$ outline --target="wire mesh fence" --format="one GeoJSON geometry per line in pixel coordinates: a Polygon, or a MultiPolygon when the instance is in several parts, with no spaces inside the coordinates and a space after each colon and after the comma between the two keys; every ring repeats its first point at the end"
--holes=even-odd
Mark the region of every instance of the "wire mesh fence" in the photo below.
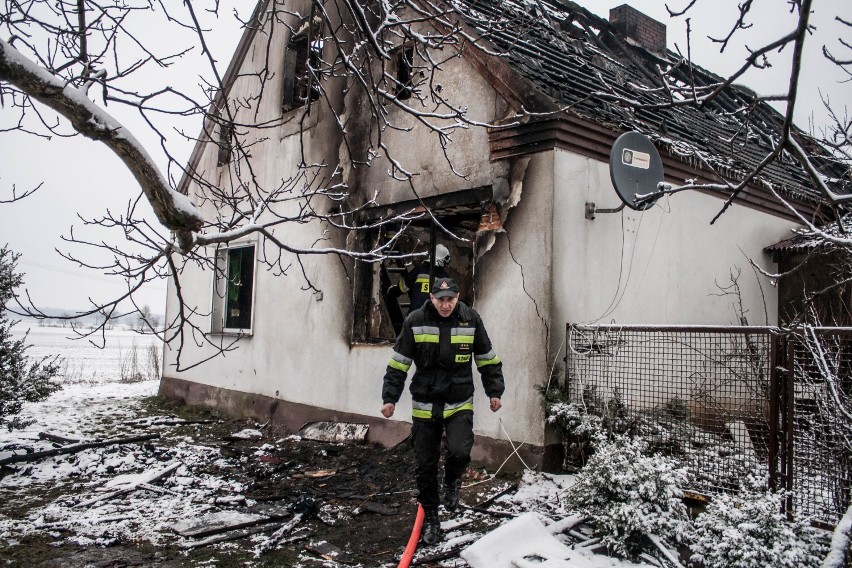
{"type": "Polygon", "coordinates": [[[850,489],[852,485],[852,329],[808,329],[788,336],[785,361],[788,368],[792,369],[794,378],[791,388],[793,394],[787,402],[791,417],[790,455],[788,459],[789,475],[787,486],[793,493],[793,509],[803,514],[836,522],[842,516],[850,502],[850,489]]]}
{"type": "Polygon", "coordinates": [[[738,490],[748,475],[757,474],[768,478],[771,486],[791,490],[790,509],[825,524],[835,524],[849,503],[850,461],[850,410],[852,330],[823,329],[810,339],[802,333],[782,333],[773,327],[663,326],[569,326],[566,387],[570,400],[601,416],[607,424],[621,430],[631,430],[645,437],[656,451],[676,458],[689,470],[690,492],[698,496],[738,490]],[[834,371],[834,380],[826,382],[826,368],[834,371]],[[815,357],[815,348],[822,349],[822,360],[815,357]]]}

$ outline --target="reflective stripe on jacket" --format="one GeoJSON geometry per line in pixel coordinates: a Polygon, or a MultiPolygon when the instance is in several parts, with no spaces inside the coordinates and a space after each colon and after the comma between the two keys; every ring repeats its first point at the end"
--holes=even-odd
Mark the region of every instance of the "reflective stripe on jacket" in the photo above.
{"type": "Polygon", "coordinates": [[[472,367],[474,363],[479,371],[486,396],[499,398],[505,390],[501,361],[494,350],[481,318],[474,309],[460,301],[449,318],[441,318],[430,301],[421,308],[412,311],[405,320],[384,376],[382,398],[384,403],[398,403],[412,362],[417,367],[409,387],[414,403],[414,417],[432,416],[432,403],[444,403],[443,413],[472,409],[473,384],[472,367]]]}
{"type": "MultiPolygon", "coordinates": [[[[442,416],[445,420],[460,411],[468,410],[473,411],[473,397],[464,401],[456,403],[447,403],[442,406],[442,416]]],[[[415,418],[428,419],[432,418],[434,409],[434,403],[421,402],[417,401],[412,401],[412,416],[415,418]]]]}

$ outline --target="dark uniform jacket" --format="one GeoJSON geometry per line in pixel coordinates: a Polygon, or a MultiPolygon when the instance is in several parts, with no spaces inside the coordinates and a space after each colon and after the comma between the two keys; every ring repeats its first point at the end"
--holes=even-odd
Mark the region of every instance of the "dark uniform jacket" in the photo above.
{"type": "Polygon", "coordinates": [[[449,318],[442,318],[430,301],[421,308],[413,311],[405,319],[384,377],[382,395],[383,403],[397,403],[401,396],[408,371],[412,363],[416,364],[416,371],[411,381],[410,390],[414,403],[414,416],[418,417],[418,408],[427,408],[416,403],[449,403],[455,410],[472,409],[473,386],[472,367],[475,363],[481,375],[482,384],[488,397],[501,397],[505,389],[501,361],[494,351],[480,316],[474,309],[459,301],[449,318]]]}
{"type": "MultiPolygon", "coordinates": [[[[403,294],[408,293],[410,301],[409,312],[411,312],[422,307],[429,298],[430,290],[430,263],[427,261],[416,266],[406,273],[405,277],[401,279],[398,286],[399,292],[403,294]]],[[[449,277],[444,268],[437,265],[433,267],[433,275],[435,279],[440,278],[449,277]]]]}

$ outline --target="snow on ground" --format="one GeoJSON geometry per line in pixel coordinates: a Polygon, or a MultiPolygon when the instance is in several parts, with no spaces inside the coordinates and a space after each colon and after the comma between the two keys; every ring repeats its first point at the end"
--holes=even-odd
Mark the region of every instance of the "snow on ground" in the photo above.
{"type": "Polygon", "coordinates": [[[574,483],[575,475],[557,475],[539,472],[525,471],[517,492],[497,500],[502,503],[510,503],[523,511],[534,510],[553,519],[560,519],[573,513],[567,507],[563,497],[565,493],[574,483]]]}
{"type": "MultiPolygon", "coordinates": [[[[133,491],[115,499],[109,499],[110,491],[122,490],[98,479],[99,470],[91,473],[72,465],[68,470],[69,476],[60,481],[68,483],[81,483],[86,486],[88,496],[82,503],[91,503],[82,507],[77,497],[67,498],[61,496],[46,505],[35,508],[22,520],[0,519],[0,537],[11,538],[18,535],[55,527],[73,528],[78,538],[100,544],[107,544],[111,539],[125,542],[146,541],[157,545],[164,539],[175,540],[170,526],[194,518],[213,508],[214,495],[220,495],[223,490],[239,494],[244,489],[241,484],[230,482],[226,479],[199,476],[189,473],[193,463],[209,459],[188,443],[175,449],[171,457],[181,464],[161,485],[165,492],[154,498],[145,491],[133,491]],[[100,497],[104,499],[99,502],[90,502],[100,497]]],[[[155,458],[140,459],[132,449],[123,449],[118,456],[110,460],[115,472],[133,472],[163,469],[167,465],[155,458]]],[[[96,453],[105,451],[101,448],[79,462],[101,461],[104,466],[108,462],[96,453]]]]}
{"type": "MultiPolygon", "coordinates": [[[[209,447],[196,445],[188,437],[163,455],[153,455],[132,444],[88,449],[72,455],[49,457],[30,464],[0,480],[0,491],[9,489],[8,498],[15,499],[12,490],[30,486],[43,487],[46,493],[56,493],[58,498],[44,505],[33,507],[24,519],[0,518],[0,538],[15,539],[18,535],[56,527],[70,527],[79,535],[78,544],[106,544],[118,538],[126,542],[142,540],[157,544],[166,535],[173,539],[169,526],[177,522],[191,518],[212,507],[212,500],[223,493],[240,493],[243,489],[241,484],[224,479],[190,473],[193,464],[209,461],[209,447]],[[81,507],[79,497],[62,497],[62,488],[84,488],[84,503],[118,490],[144,472],[160,469],[175,461],[181,465],[159,485],[167,491],[154,499],[144,491],[132,492],[117,499],[107,499],[81,507]]],[[[27,405],[24,416],[36,419],[35,423],[22,430],[0,433],[0,447],[18,443],[38,451],[52,448],[51,442],[38,439],[38,433],[44,431],[84,439],[121,437],[139,433],[135,420],[141,411],[143,398],[156,394],[157,380],[137,383],[105,383],[97,385],[71,384],[41,403],[27,405]]],[[[0,458],[12,452],[0,452],[0,458]]],[[[156,434],[156,427],[148,429],[156,434]]]]}
{"type": "Polygon", "coordinates": [[[135,360],[137,370],[148,380],[156,379],[149,371],[148,358],[152,350],[156,350],[156,356],[161,357],[162,350],[156,337],[142,335],[130,329],[118,328],[105,331],[106,343],[98,332],[90,338],[81,338],[69,327],[33,327],[30,322],[20,322],[12,328],[12,339],[21,339],[29,329],[26,341],[31,346],[27,351],[27,356],[36,361],[44,357],[59,356],[63,361],[61,368],[63,384],[79,383],[96,384],[116,382],[120,377],[123,369],[126,374],[132,369],[135,360]]]}
{"type": "MultiPolygon", "coordinates": [[[[0,479],[0,497],[13,503],[21,492],[20,518],[0,517],[0,539],[13,546],[23,535],[46,532],[57,538],[66,533],[66,541],[84,546],[129,542],[172,543],[176,540],[172,527],[211,513],[222,499],[241,498],[246,487],[223,476],[200,475],[194,465],[211,461],[210,447],[195,443],[188,435],[175,445],[152,454],[135,443],[88,449],[71,455],[50,457],[28,464],[0,479]],[[174,468],[156,484],[157,494],[131,488],[156,472],[174,468]],[[44,497],[33,504],[34,494],[44,497]],[[72,529],[60,534],[59,529],[72,529]]],[[[17,448],[26,447],[36,452],[53,447],[49,441],[38,439],[41,431],[87,440],[138,435],[142,426],[145,432],[156,433],[161,426],[156,418],[144,417],[143,399],[157,393],[158,381],[119,382],[120,368],[135,340],[131,332],[112,331],[107,349],[101,350],[77,341],[69,345],[67,328],[34,328],[27,341],[36,345],[29,354],[37,357],[59,351],[67,360],[67,368],[74,369],[74,376],[64,382],[64,388],[45,401],[26,405],[22,416],[36,420],[31,426],[12,432],[0,431],[0,458],[10,455],[17,448]]],[[[545,526],[572,516],[562,497],[575,477],[527,471],[519,483],[518,490],[496,499],[502,509],[518,514],[533,511],[545,526]]],[[[437,548],[438,552],[476,541],[485,533],[466,533],[463,526],[477,514],[467,509],[446,525],[443,541],[437,548]]],[[[593,553],[591,547],[578,546],[575,550],[594,568],[620,568],[644,566],[593,553]]],[[[594,544],[587,526],[573,536],[594,544]]],[[[257,437],[255,431],[245,430],[233,436],[257,437]]],[[[465,566],[464,562],[455,558],[444,566],[465,566]]],[[[567,543],[568,537],[560,534],[556,537],[567,543]]]]}
{"type": "MultiPolygon", "coordinates": [[[[138,417],[142,399],[156,394],[159,385],[158,381],[145,381],[137,383],[112,382],[93,385],[81,383],[65,384],[62,389],[45,401],[27,404],[20,416],[25,419],[35,419],[34,423],[22,429],[13,431],[0,430],[0,447],[17,442],[32,446],[36,450],[49,449],[52,445],[47,441],[39,440],[38,433],[49,432],[83,440],[121,433],[123,429],[120,424],[138,417]]],[[[0,480],[1,487],[6,480],[0,480]]]]}
{"type": "MultiPolygon", "coordinates": [[[[24,519],[0,518],[0,538],[12,540],[23,534],[59,526],[73,527],[84,544],[104,544],[122,534],[130,540],[140,539],[157,542],[166,525],[198,512],[197,501],[206,499],[209,492],[228,483],[223,480],[195,480],[199,487],[181,485],[177,480],[186,475],[186,466],[201,458],[188,440],[175,448],[171,457],[184,463],[164,485],[171,493],[154,500],[140,493],[77,508],[74,502],[61,496],[63,488],[82,487],[94,497],[109,478],[122,474],[136,473],[164,465],[156,458],[140,450],[138,445],[123,445],[88,449],[71,455],[50,457],[20,467],[17,472],[0,479],[0,490],[8,500],[16,500],[15,489],[43,489],[44,495],[58,495],[57,499],[45,505],[33,507],[24,519]],[[104,523],[109,525],[108,535],[104,531],[104,523]]],[[[56,354],[63,358],[65,374],[58,378],[64,387],[45,401],[27,404],[21,414],[22,418],[35,420],[30,426],[11,432],[0,430],[0,458],[9,456],[17,448],[39,451],[53,448],[51,441],[38,439],[41,431],[85,441],[122,437],[140,433],[138,426],[131,422],[141,414],[143,398],[156,395],[159,381],[124,382],[120,381],[122,366],[127,367],[129,359],[155,344],[150,338],[140,336],[128,330],[109,330],[106,348],[99,348],[83,340],[70,340],[74,333],[68,328],[31,328],[26,341],[32,346],[26,354],[35,359],[56,354]]],[[[16,338],[22,337],[26,330],[20,323],[14,330],[16,338]]]]}
{"type": "MultiPolygon", "coordinates": [[[[496,499],[495,503],[500,505],[501,510],[510,511],[520,517],[530,511],[545,525],[555,524],[560,525],[567,521],[572,524],[572,519],[580,519],[567,506],[563,497],[566,490],[574,484],[575,475],[560,475],[531,471],[525,471],[518,485],[518,490],[496,499]]],[[[633,568],[650,565],[598,554],[592,550],[598,539],[593,538],[588,525],[582,525],[570,538],[559,533],[551,537],[570,548],[573,556],[580,556],[583,560],[575,560],[575,564],[546,564],[555,567],[582,566],[586,568],[633,568]],[[576,545],[577,540],[585,541],[588,546],[576,545]]],[[[512,530],[500,532],[497,542],[489,542],[487,535],[477,535],[486,539],[489,547],[500,546],[500,554],[507,558],[506,564],[510,565],[512,559],[522,559],[533,548],[537,546],[542,549],[541,558],[548,558],[548,544],[544,539],[531,543],[529,533],[525,531],[522,524],[516,535],[512,530]]],[[[462,532],[450,530],[445,534],[442,546],[448,549],[454,544],[454,539],[466,537],[462,532]]],[[[495,568],[490,561],[475,568],[495,568]]],[[[463,522],[471,513],[466,511],[459,522],[463,522]]],[[[504,530],[512,520],[508,519],[502,526],[504,530]]]]}

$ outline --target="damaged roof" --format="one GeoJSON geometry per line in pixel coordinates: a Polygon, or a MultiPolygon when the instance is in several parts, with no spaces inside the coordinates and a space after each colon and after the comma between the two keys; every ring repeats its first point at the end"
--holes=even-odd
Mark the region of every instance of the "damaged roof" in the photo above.
{"type": "MultiPolygon", "coordinates": [[[[842,247],[825,238],[820,234],[804,229],[800,229],[795,236],[789,238],[764,248],[765,252],[786,254],[793,253],[809,252],[819,249],[827,251],[838,249],[842,249],[842,247]]],[[[848,239],[852,237],[847,227],[852,227],[852,212],[842,217],[840,222],[836,221],[821,228],[824,234],[837,239],[848,239]]]]}
{"type": "MultiPolygon", "coordinates": [[[[732,85],[703,108],[687,105],[665,108],[648,108],[669,103],[671,89],[687,87],[692,79],[697,86],[714,86],[723,82],[722,78],[695,65],[688,65],[680,55],[666,49],[655,52],[618,32],[616,26],[570,1],[540,0],[454,0],[456,8],[481,37],[489,41],[510,67],[569,113],[615,131],[638,130],[653,140],[658,148],[697,168],[709,166],[728,179],[737,180],[760,163],[776,144],[783,116],[763,101],[755,103],[755,93],[744,87],[732,85]],[[608,99],[603,92],[638,102],[634,110],[608,99]],[[741,113],[750,106],[754,107],[746,120],[741,113]],[[661,71],[668,71],[668,85],[664,85],[661,71]]],[[[817,205],[826,202],[796,161],[785,152],[764,170],[759,182],[775,189],[784,197],[817,205]]],[[[849,169],[835,160],[810,137],[797,129],[796,136],[802,146],[823,157],[815,163],[839,193],[852,192],[849,169]]],[[[526,110],[539,110],[533,100],[526,110]]]]}

